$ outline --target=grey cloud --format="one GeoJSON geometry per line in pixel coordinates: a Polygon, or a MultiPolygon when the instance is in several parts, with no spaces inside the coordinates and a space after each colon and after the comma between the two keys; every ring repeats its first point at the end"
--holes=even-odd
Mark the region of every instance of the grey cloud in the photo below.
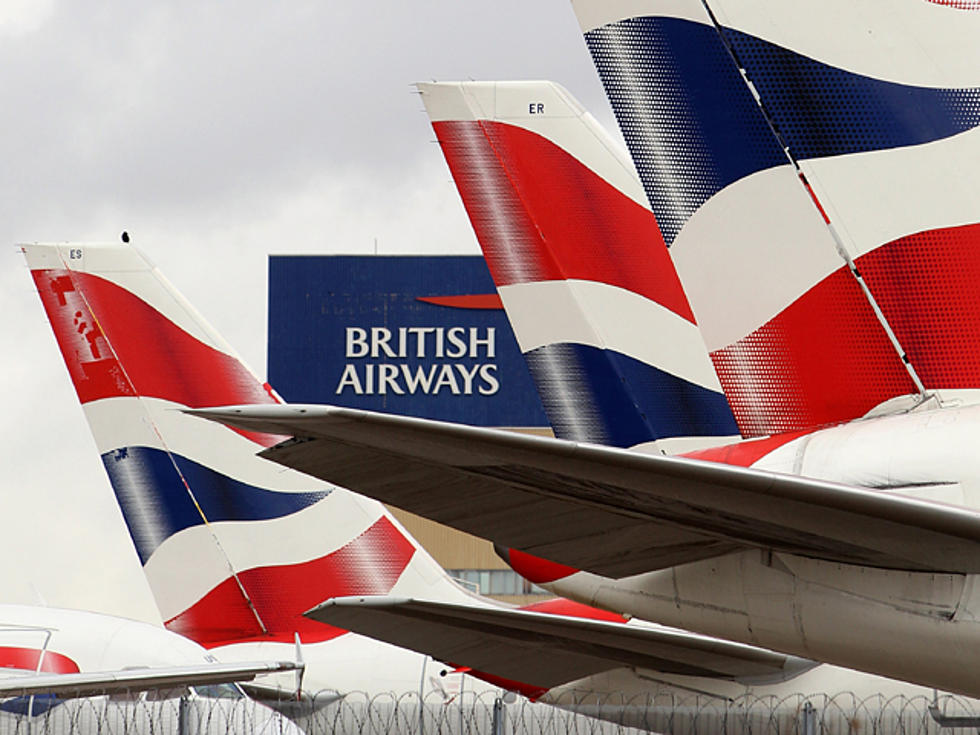
{"type": "MultiPolygon", "coordinates": [[[[567,0],[477,0],[221,2],[134,3],[109,0],[99,3],[56,2],[34,31],[0,33],[0,93],[4,102],[0,131],[0,241],[115,239],[123,227],[261,374],[263,370],[266,253],[273,252],[369,252],[376,236],[383,252],[474,252],[474,239],[411,82],[428,79],[552,78],[564,84],[604,122],[612,119],[567,0]]],[[[35,581],[48,602],[150,617],[149,600],[105,478],[25,267],[12,247],[0,247],[0,304],[5,320],[0,366],[5,383],[5,417],[0,454],[6,477],[7,578],[8,599],[31,602],[35,581]],[[95,569],[126,589],[108,588],[84,579],[95,569]]]]}

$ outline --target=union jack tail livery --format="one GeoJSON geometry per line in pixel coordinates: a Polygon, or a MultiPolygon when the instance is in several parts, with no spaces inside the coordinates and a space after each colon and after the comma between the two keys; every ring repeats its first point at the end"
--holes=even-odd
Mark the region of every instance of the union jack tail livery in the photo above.
{"type": "Polygon", "coordinates": [[[561,87],[549,82],[423,83],[417,85],[556,435],[560,437],[623,447],[681,438],[686,442],[656,443],[658,449],[676,451],[692,442],[715,443],[738,432],[643,189],[627,156],[592,117],[561,87]]]}
{"type": "Polygon", "coordinates": [[[941,389],[970,389],[980,384],[980,354],[973,348],[980,333],[980,306],[972,288],[980,274],[980,173],[972,163],[980,153],[980,13],[976,2],[897,0],[807,2],[724,0],[685,3],[573,0],[576,13],[742,433],[751,436],[799,430],[854,419],[897,395],[918,395],[920,400],[941,389]]]}
{"type": "Polygon", "coordinates": [[[332,639],[345,632],[304,618],[300,614],[328,598],[343,595],[427,593],[457,597],[462,593],[379,504],[257,458],[256,451],[277,441],[273,436],[229,430],[180,412],[182,408],[244,403],[273,404],[280,399],[248,370],[231,349],[137,249],[127,245],[34,245],[24,246],[27,260],[166,627],[211,648],[241,641],[291,641],[298,632],[305,644],[332,639]]]}

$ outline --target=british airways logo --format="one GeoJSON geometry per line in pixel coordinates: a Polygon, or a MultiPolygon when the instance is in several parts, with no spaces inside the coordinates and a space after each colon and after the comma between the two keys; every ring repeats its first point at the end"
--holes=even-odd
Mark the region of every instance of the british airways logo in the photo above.
{"type": "Polygon", "coordinates": [[[483,256],[273,256],[270,260],[269,379],[287,402],[324,403],[482,426],[543,426],[548,423],[523,355],[514,336],[483,256]]]}
{"type": "MultiPolygon", "coordinates": [[[[385,327],[345,327],[345,357],[347,361],[334,393],[342,396],[347,390],[356,395],[437,395],[441,393],[463,396],[496,394],[501,388],[495,361],[497,354],[495,327],[433,326],[415,326],[392,329],[385,327]]],[[[500,300],[496,294],[437,297],[418,297],[419,301],[452,308],[473,309],[501,309],[500,300]]]]}

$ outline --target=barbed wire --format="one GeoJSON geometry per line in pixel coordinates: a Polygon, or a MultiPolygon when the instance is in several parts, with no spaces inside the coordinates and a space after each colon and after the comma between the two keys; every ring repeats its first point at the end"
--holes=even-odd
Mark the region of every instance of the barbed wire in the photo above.
{"type": "Polygon", "coordinates": [[[492,692],[466,693],[447,700],[435,693],[421,700],[417,693],[376,695],[327,691],[298,701],[276,703],[292,720],[274,714],[270,708],[252,700],[199,697],[159,698],[113,696],[61,701],[36,699],[30,711],[28,699],[13,707],[10,699],[0,705],[0,735],[211,735],[285,735],[300,727],[308,735],[642,735],[652,732],[668,735],[940,735],[980,733],[980,712],[974,711],[967,700],[947,694],[937,698],[875,695],[861,698],[852,692],[818,695],[795,694],[783,697],[744,696],[729,701],[700,695],[604,696],[583,692],[557,707],[520,698],[508,705],[492,692]]]}

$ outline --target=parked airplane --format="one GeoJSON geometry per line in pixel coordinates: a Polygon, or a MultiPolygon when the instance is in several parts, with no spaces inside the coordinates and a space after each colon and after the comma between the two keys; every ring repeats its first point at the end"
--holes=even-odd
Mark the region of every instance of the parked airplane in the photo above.
{"type": "Polygon", "coordinates": [[[975,302],[953,274],[973,271],[976,198],[976,169],[961,164],[977,144],[972,109],[978,64],[968,64],[980,15],[952,8],[905,2],[865,15],[867,6],[842,3],[816,9],[796,3],[743,6],[727,3],[651,4],[649,13],[633,17],[644,4],[578,3],[594,51],[604,49],[610,93],[648,192],[664,183],[663,215],[650,197],[741,430],[747,436],[787,432],[680,459],[636,456],[605,449],[333,409],[284,408],[263,412],[265,420],[231,419],[315,439],[270,450],[265,455],[515,548],[510,560],[532,579],[574,599],[709,634],[977,696],[980,685],[966,654],[980,639],[974,586],[980,538],[977,468],[969,444],[980,414],[976,401],[975,302]],[[810,98],[829,77],[857,112],[856,148],[827,131],[832,147],[807,160],[805,125],[793,126],[796,100],[810,98]],[[857,77],[841,69],[895,60],[895,39],[909,21],[921,33],[899,68],[928,74],[900,85],[865,66],[857,77]],[[805,53],[827,39],[840,40],[819,63],[805,53]],[[914,99],[916,114],[895,117],[895,99],[914,99]],[[957,70],[953,81],[937,82],[935,61],[957,70]],[[881,56],[858,50],[864,37],[882,41],[881,56]],[[527,517],[561,518],[549,528],[528,528],[527,517]],[[710,110],[721,111],[740,126],[711,124],[710,110]],[[671,133],[647,123],[658,114],[670,116],[671,133]],[[353,458],[388,475],[350,471],[353,458]],[[770,37],[787,30],[781,49],[752,35],[770,37]],[[884,140],[870,132],[884,119],[892,128],[884,140]],[[652,93],[642,80],[668,78],[652,93]],[[682,156],[682,164],[667,165],[665,152],[682,156]],[[412,495],[417,482],[426,485],[426,498],[412,495]],[[848,57],[828,72],[832,54],[848,57]],[[782,136],[772,155],[773,128],[782,136]],[[728,21],[707,11],[724,8],[728,21]]]}
{"type": "Polygon", "coordinates": [[[287,662],[218,663],[200,646],[183,637],[149,624],[82,611],[0,604],[0,722],[29,720],[33,732],[65,732],[88,721],[125,725],[127,732],[156,732],[163,722],[182,720],[184,727],[203,733],[279,733],[302,735],[302,731],[282,715],[247,698],[234,682],[252,680],[257,675],[296,670],[302,664],[287,662]]]}
{"type": "MultiPolygon", "coordinates": [[[[619,195],[619,207],[638,201],[628,197],[628,165],[616,160],[615,147],[565,92],[552,84],[463,84],[419,86],[487,256],[522,348],[529,352],[544,345],[583,344],[598,351],[610,350],[614,338],[621,353],[649,356],[646,363],[660,365],[673,342],[658,343],[639,330],[617,330],[617,323],[630,315],[616,313],[608,321],[595,307],[605,293],[628,289],[615,281],[605,287],[587,268],[575,273],[576,264],[590,255],[588,232],[607,233],[611,247],[617,234],[593,223],[620,209],[608,203],[619,195]],[[541,299],[513,297],[508,279],[563,298],[558,308],[541,299]],[[602,207],[575,206],[582,184],[607,194],[602,207]],[[541,181],[578,183],[560,196],[540,191],[541,181]],[[573,221],[563,233],[550,217],[555,211],[573,221]],[[619,172],[617,189],[599,172],[619,172]],[[553,175],[553,162],[560,164],[562,176],[553,175]]],[[[310,615],[467,664],[473,650],[460,650],[464,631],[477,624],[519,628],[519,617],[428,601],[368,597],[334,601],[310,615]]],[[[731,680],[659,672],[655,682],[630,680],[628,676],[606,676],[606,687],[628,693],[696,691],[720,697],[785,695],[791,692],[823,692],[843,689],[913,696],[924,692],[920,687],[823,665],[779,682],[731,680]]],[[[641,393],[654,385],[590,380],[590,366],[608,367],[601,355],[587,364],[572,358],[573,387],[592,384],[578,416],[571,402],[561,405],[561,384],[538,378],[546,407],[561,406],[556,431],[593,439],[611,436],[606,417],[589,421],[604,396],[639,392],[640,401],[647,400],[648,427],[667,419],[705,412],[705,403],[666,402],[666,407],[641,393]]],[[[331,409],[285,407],[271,412],[243,410],[240,415],[265,413],[270,425],[302,427],[297,436],[316,437],[272,452],[300,456],[313,449],[303,467],[329,475],[337,472],[374,482],[373,471],[358,466],[357,453],[365,450],[358,425],[367,413],[337,409],[337,424],[349,420],[352,433],[336,448],[323,441],[317,413],[330,415],[331,409]]],[[[411,433],[421,425],[430,428],[443,446],[456,429],[431,422],[411,423],[409,431],[400,432],[398,456],[412,464],[403,475],[394,463],[381,466],[373,494],[398,495],[395,485],[408,475],[415,490],[429,489],[426,477],[436,478],[433,503],[420,494],[410,502],[416,512],[448,501],[445,478],[437,467],[446,460],[426,451],[425,462],[413,462],[408,455],[419,447],[411,433]]],[[[505,527],[523,513],[521,532],[567,537],[582,531],[590,548],[607,543],[598,531],[566,513],[558,523],[541,528],[540,504],[528,506],[500,494],[498,508],[481,502],[480,512],[493,518],[477,520],[464,512],[465,500],[447,511],[461,528],[466,523],[510,533],[505,527]],[[579,522],[571,533],[555,526],[579,522]]],[[[479,467],[482,450],[474,445],[473,462],[465,461],[453,490],[463,499],[479,492],[483,473],[503,478],[520,466],[507,462],[495,467],[479,467]]],[[[637,278],[656,305],[645,305],[640,294],[613,294],[623,303],[639,304],[668,324],[680,309],[666,312],[664,291],[653,291],[674,273],[668,261],[659,263],[658,280],[637,278]]],[[[552,574],[573,579],[575,570],[545,563],[514,553],[516,568],[547,584],[556,582],[552,574]]],[[[696,331],[694,340],[680,343],[693,358],[673,365],[677,379],[684,379],[697,351],[707,359],[696,331]]],[[[627,232],[652,250],[658,245],[655,220],[649,215],[643,228],[627,232]]],[[[629,273],[616,259],[614,246],[599,259],[607,273],[629,273]]],[[[613,542],[616,555],[628,556],[628,542],[643,548],[641,535],[613,542]]],[[[551,349],[552,358],[565,359],[576,350],[551,349]]],[[[560,702],[565,692],[553,689],[547,700],[560,702]]],[[[642,268],[642,248],[629,253],[642,268]]],[[[371,450],[372,462],[385,459],[371,450]]],[[[657,439],[655,433],[634,443],[657,439]]]]}

